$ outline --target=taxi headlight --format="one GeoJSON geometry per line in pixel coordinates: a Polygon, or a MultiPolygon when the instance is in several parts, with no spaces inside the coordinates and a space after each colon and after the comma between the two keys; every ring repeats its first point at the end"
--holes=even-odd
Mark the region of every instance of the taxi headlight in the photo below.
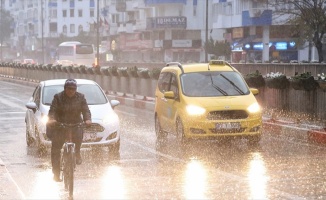
{"type": "Polygon", "coordinates": [[[198,106],[192,105],[188,105],[186,108],[188,114],[191,115],[200,115],[204,114],[206,110],[203,108],[198,106]]]}
{"type": "Polygon", "coordinates": [[[246,109],[251,113],[256,113],[260,111],[261,109],[258,103],[257,102],[252,104],[246,109]]]}

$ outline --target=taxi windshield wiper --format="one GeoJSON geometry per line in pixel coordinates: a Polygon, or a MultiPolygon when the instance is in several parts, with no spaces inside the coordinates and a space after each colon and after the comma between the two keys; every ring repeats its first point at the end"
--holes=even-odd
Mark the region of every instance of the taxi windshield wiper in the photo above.
{"type": "Polygon", "coordinates": [[[228,96],[228,93],[216,85],[214,84],[213,79],[211,73],[210,75],[211,81],[211,85],[217,90],[225,96],[228,96]]]}
{"type": "Polygon", "coordinates": [[[229,79],[224,75],[222,74],[220,74],[223,78],[229,82],[240,94],[244,95],[245,93],[235,84],[234,83],[234,82],[229,79]]]}

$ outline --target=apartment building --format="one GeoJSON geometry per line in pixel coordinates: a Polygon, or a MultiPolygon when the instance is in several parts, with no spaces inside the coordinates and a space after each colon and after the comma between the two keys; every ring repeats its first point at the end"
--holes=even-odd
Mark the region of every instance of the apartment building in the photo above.
{"type": "MultiPolygon", "coordinates": [[[[15,20],[15,31],[12,35],[10,43],[20,57],[33,56],[37,58],[41,57],[42,47],[46,57],[46,63],[54,59],[58,43],[62,40],[77,36],[82,33],[93,38],[89,41],[96,47],[98,40],[101,54],[113,53],[115,61],[128,62],[168,62],[172,61],[189,62],[200,62],[205,61],[205,51],[203,47],[206,40],[211,37],[215,40],[228,41],[232,47],[232,61],[237,62],[241,60],[260,60],[264,61],[275,59],[282,61],[295,60],[308,60],[308,49],[297,46],[291,33],[287,32],[287,28],[273,17],[273,11],[279,8],[269,8],[265,1],[253,0],[10,0],[6,5],[6,9],[10,10],[15,20]]],[[[317,58],[316,51],[312,50],[312,57],[317,58]]]]}

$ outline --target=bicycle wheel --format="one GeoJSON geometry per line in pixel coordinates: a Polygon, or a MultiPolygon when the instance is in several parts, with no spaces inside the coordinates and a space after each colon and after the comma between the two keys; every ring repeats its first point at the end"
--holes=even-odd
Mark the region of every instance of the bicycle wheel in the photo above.
{"type": "Polygon", "coordinates": [[[66,147],[63,153],[63,160],[62,158],[63,164],[62,164],[63,166],[62,171],[63,171],[62,175],[63,175],[64,186],[67,191],[68,189],[69,173],[69,165],[68,152],[66,151],[66,147]]]}
{"type": "Polygon", "coordinates": [[[73,197],[74,181],[74,175],[75,159],[75,155],[73,147],[70,147],[69,150],[68,155],[67,153],[68,157],[68,161],[69,159],[68,166],[68,172],[69,170],[68,174],[69,174],[68,178],[68,182],[69,196],[73,197]]]}

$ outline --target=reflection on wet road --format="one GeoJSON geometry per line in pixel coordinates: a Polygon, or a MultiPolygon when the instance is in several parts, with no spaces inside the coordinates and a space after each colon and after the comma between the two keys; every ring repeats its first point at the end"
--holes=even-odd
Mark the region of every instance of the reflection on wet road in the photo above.
{"type": "MultiPolygon", "coordinates": [[[[249,146],[245,140],[221,141],[192,141],[184,146],[180,146],[175,140],[175,136],[169,135],[165,143],[157,143],[155,138],[153,113],[145,110],[130,108],[119,105],[116,109],[121,121],[121,150],[119,155],[111,155],[107,148],[82,149],[83,164],[77,166],[75,177],[75,199],[326,199],[326,191],[324,180],[326,175],[325,146],[316,144],[310,144],[305,141],[289,138],[269,132],[265,132],[259,146],[249,146]]],[[[26,147],[25,137],[24,110],[24,100],[28,98],[33,89],[26,86],[19,86],[0,82],[0,87],[12,88],[0,94],[0,110],[0,156],[8,168],[9,172],[24,195],[26,199],[67,199],[67,193],[64,189],[63,183],[55,183],[52,179],[49,150],[45,155],[40,155],[34,147],[26,147]]]]}

